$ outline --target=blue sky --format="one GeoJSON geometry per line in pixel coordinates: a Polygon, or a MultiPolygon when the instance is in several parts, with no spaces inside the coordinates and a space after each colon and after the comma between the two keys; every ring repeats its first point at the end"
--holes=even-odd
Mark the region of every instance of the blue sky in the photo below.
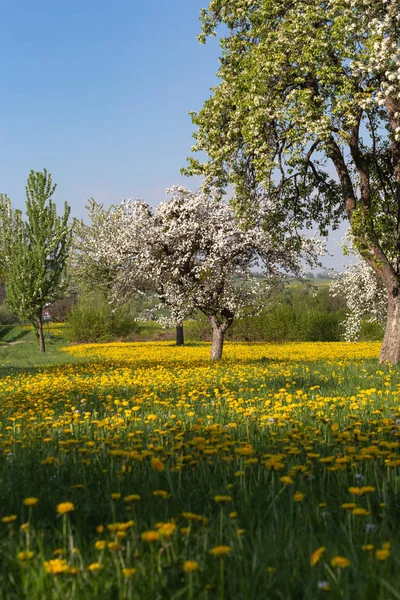
{"type": "MultiPolygon", "coordinates": [[[[0,79],[1,83],[0,106],[0,191],[8,194],[16,207],[24,207],[24,185],[30,169],[40,170],[46,167],[57,184],[56,203],[69,202],[74,216],[84,217],[86,200],[91,196],[107,205],[127,197],[140,197],[154,204],[165,198],[165,188],[178,182],[196,189],[198,181],[181,177],[180,171],[190,153],[192,126],[188,111],[199,109],[210,94],[209,88],[217,82],[215,75],[218,65],[219,48],[216,39],[201,46],[195,37],[200,31],[199,13],[206,0],[113,0],[71,0],[67,2],[15,0],[3,0],[0,5],[0,79]]],[[[332,264],[338,268],[342,261],[339,256],[332,264]]],[[[341,233],[332,236],[340,240],[341,233]]]]}

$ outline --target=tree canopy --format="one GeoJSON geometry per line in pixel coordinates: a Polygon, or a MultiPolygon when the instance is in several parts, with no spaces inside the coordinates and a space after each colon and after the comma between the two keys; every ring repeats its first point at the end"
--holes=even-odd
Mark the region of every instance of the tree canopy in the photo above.
{"type": "Polygon", "coordinates": [[[5,204],[9,218],[5,220],[6,225],[5,238],[11,241],[7,244],[6,281],[7,304],[21,319],[31,321],[37,331],[41,351],[45,351],[42,323],[42,311],[45,306],[62,296],[67,286],[66,265],[71,239],[71,228],[68,223],[70,207],[65,203],[63,216],[57,216],[57,208],[52,199],[56,186],[52,182],[51,176],[44,168],[43,172],[30,172],[26,188],[26,219],[23,220],[21,211],[12,211],[10,203],[5,204]]]}
{"type": "Polygon", "coordinates": [[[266,195],[274,207],[269,216],[268,227],[310,227],[316,221],[324,234],[329,226],[337,227],[344,214],[349,218],[356,246],[388,290],[388,318],[391,334],[385,337],[381,359],[396,362],[400,359],[400,336],[399,282],[400,275],[400,0],[213,0],[201,14],[202,24],[201,42],[216,34],[219,24],[224,26],[221,41],[222,54],[218,74],[220,81],[200,111],[191,115],[197,128],[193,150],[207,153],[206,161],[191,156],[185,174],[204,174],[207,184],[223,189],[230,184],[234,185],[236,206],[241,210],[245,210],[266,195]]]}
{"type": "Polygon", "coordinates": [[[253,213],[252,222],[241,223],[231,205],[202,190],[196,193],[184,188],[176,186],[169,190],[170,199],[153,209],[143,201],[125,201],[108,219],[108,235],[104,236],[103,254],[113,261],[117,269],[115,281],[118,296],[130,295],[145,291],[154,291],[162,303],[169,307],[174,324],[179,324],[196,310],[200,311],[208,318],[213,330],[213,343],[212,358],[221,358],[223,337],[233,320],[247,309],[256,307],[266,301],[263,291],[267,288],[269,280],[255,280],[251,271],[262,264],[268,277],[276,275],[280,269],[299,275],[302,269],[302,259],[308,259],[311,265],[315,264],[321,249],[318,242],[281,233],[278,245],[275,235],[270,234],[263,229],[265,205],[259,205],[257,214],[253,213]]]}

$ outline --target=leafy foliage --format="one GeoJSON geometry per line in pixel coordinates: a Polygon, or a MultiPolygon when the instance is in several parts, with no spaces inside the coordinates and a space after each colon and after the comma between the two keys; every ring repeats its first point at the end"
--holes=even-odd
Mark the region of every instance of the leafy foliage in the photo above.
{"type": "Polygon", "coordinates": [[[68,264],[71,277],[71,287],[83,294],[89,294],[95,291],[100,292],[108,301],[111,297],[115,268],[106,254],[99,252],[104,234],[104,227],[114,207],[104,208],[103,204],[98,203],[91,198],[86,206],[90,223],[86,224],[83,220],[74,219],[72,246],[68,264]]]}
{"type": "Polygon", "coordinates": [[[68,223],[70,209],[65,202],[63,217],[57,216],[56,206],[52,199],[56,186],[52,184],[52,176],[45,171],[38,172],[31,171],[26,188],[26,220],[23,220],[21,211],[12,212],[11,205],[7,204],[10,216],[7,227],[10,243],[8,247],[6,276],[7,286],[7,304],[21,319],[31,321],[41,334],[42,311],[45,306],[62,296],[67,287],[66,265],[71,239],[71,228],[68,223]]]}
{"type": "MultiPolygon", "coordinates": [[[[395,305],[400,275],[400,0],[234,0],[212,0],[202,14],[201,43],[222,25],[220,68],[217,73],[220,81],[199,113],[192,113],[193,122],[197,127],[193,151],[206,153],[206,161],[191,156],[185,174],[204,174],[207,184],[223,191],[229,183],[234,186],[236,204],[243,213],[264,198],[268,198],[272,209],[266,216],[266,227],[297,229],[317,221],[322,233],[326,233],[328,225],[337,226],[345,213],[349,219],[357,248],[385,286],[390,301],[395,305]]],[[[387,343],[381,359],[386,360],[397,359],[396,343],[387,343]]],[[[389,313],[395,321],[396,310],[389,313]]]]}
{"type": "Polygon", "coordinates": [[[81,296],[77,305],[73,306],[68,315],[67,321],[66,334],[67,338],[71,341],[79,343],[86,342],[102,342],[117,339],[125,338],[134,333],[138,334],[142,329],[135,319],[135,313],[130,305],[124,305],[113,310],[100,292],[94,292],[91,294],[81,296]]]}

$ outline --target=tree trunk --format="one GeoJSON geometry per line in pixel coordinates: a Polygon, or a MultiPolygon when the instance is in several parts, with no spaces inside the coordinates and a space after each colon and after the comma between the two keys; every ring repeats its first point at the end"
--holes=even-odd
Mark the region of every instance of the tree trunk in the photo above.
{"type": "Polygon", "coordinates": [[[38,337],[40,352],[45,352],[45,344],[43,330],[43,321],[41,313],[37,320],[38,332],[38,337]]]}
{"type": "Polygon", "coordinates": [[[179,346],[183,346],[184,344],[184,333],[183,324],[181,324],[176,326],[176,345],[179,346]]]}
{"type": "Polygon", "coordinates": [[[212,341],[211,354],[210,356],[211,360],[220,360],[222,357],[224,338],[226,332],[233,322],[234,317],[234,313],[227,309],[221,309],[219,319],[216,314],[212,314],[212,315],[205,313],[212,327],[212,341]]]}
{"type": "Polygon", "coordinates": [[[222,357],[223,345],[225,332],[224,328],[219,325],[214,325],[213,323],[212,328],[212,338],[211,357],[210,355],[211,360],[220,360],[222,357]]]}
{"type": "Polygon", "coordinates": [[[392,364],[396,364],[400,362],[400,301],[399,288],[394,286],[388,293],[388,303],[387,318],[384,337],[379,358],[380,362],[388,362],[392,364]]]}

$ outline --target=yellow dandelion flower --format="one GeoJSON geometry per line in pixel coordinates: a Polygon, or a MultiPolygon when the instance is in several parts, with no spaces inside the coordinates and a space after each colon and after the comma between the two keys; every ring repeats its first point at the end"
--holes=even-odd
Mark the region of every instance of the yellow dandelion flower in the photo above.
{"type": "Polygon", "coordinates": [[[56,574],[54,575],[59,574],[67,572],[69,569],[69,567],[66,560],[57,558],[56,559],[52,559],[43,563],[44,568],[47,573],[56,574]]]}
{"type": "Polygon", "coordinates": [[[26,561],[30,559],[34,556],[34,552],[30,551],[22,551],[17,554],[17,558],[22,561],[26,561]]]}
{"type": "Polygon", "coordinates": [[[352,514],[358,516],[368,516],[371,514],[370,511],[367,510],[363,508],[357,507],[352,510],[352,514]]]}
{"type": "Polygon", "coordinates": [[[190,532],[190,527],[183,527],[179,529],[181,530],[180,531],[182,535],[188,535],[190,532]]]}
{"type": "Polygon", "coordinates": [[[120,547],[119,543],[114,541],[112,541],[107,544],[107,546],[108,548],[113,551],[117,551],[120,547]]]}
{"type": "Polygon", "coordinates": [[[376,488],[372,486],[363,486],[361,489],[361,490],[363,494],[368,493],[372,493],[376,491],[376,488]]]}
{"type": "Polygon", "coordinates": [[[104,566],[97,562],[93,563],[92,562],[89,566],[88,564],[87,570],[94,572],[98,571],[103,568],[103,567],[104,566]]]}
{"type": "Polygon", "coordinates": [[[37,504],[38,502],[38,498],[33,497],[29,497],[24,499],[23,504],[26,506],[33,506],[37,504]]]}
{"type": "Polygon", "coordinates": [[[375,558],[380,561],[384,561],[385,560],[389,557],[391,553],[389,549],[383,548],[381,549],[377,549],[375,552],[375,558]]]}
{"type": "Polygon", "coordinates": [[[100,550],[106,549],[105,548],[107,544],[107,541],[105,540],[99,540],[95,542],[95,549],[100,550]]]}
{"type": "Polygon", "coordinates": [[[361,487],[357,487],[353,486],[353,487],[348,488],[348,490],[352,495],[356,495],[356,496],[364,494],[361,487]]]}
{"type": "Polygon", "coordinates": [[[141,498],[141,496],[137,494],[131,494],[129,495],[124,497],[124,502],[129,503],[135,501],[139,501],[141,498]]]}
{"type": "Polygon", "coordinates": [[[305,494],[300,491],[296,491],[293,497],[294,502],[301,502],[304,500],[305,496],[305,494]]]}
{"type": "Polygon", "coordinates": [[[190,560],[186,560],[185,562],[184,560],[183,569],[184,571],[190,573],[195,571],[199,569],[199,563],[196,561],[190,560]]]}
{"type": "Polygon", "coordinates": [[[216,557],[221,556],[228,554],[232,551],[231,547],[226,545],[219,545],[210,549],[210,554],[211,554],[216,557]]]}
{"type": "Polygon", "coordinates": [[[337,556],[331,559],[331,566],[336,567],[341,569],[344,568],[348,567],[351,563],[351,562],[348,558],[340,556],[337,556]]]}
{"type": "Polygon", "coordinates": [[[1,521],[6,524],[12,523],[13,522],[17,519],[17,515],[10,515],[2,518],[1,521]]]}
{"type": "Polygon", "coordinates": [[[313,552],[310,558],[310,565],[313,566],[318,563],[324,553],[326,549],[325,545],[318,548],[318,549],[313,552]]]}
{"type": "Polygon", "coordinates": [[[161,525],[158,529],[158,533],[159,533],[161,537],[170,537],[175,532],[176,528],[177,528],[175,524],[171,522],[169,522],[161,525]]]}
{"type": "Polygon", "coordinates": [[[152,492],[152,494],[153,496],[160,497],[164,499],[166,499],[171,495],[165,490],[156,490],[152,492]]]}
{"type": "Polygon", "coordinates": [[[151,542],[159,540],[160,536],[159,532],[154,530],[148,530],[150,531],[146,531],[141,534],[141,538],[142,540],[147,542],[151,542]]]}
{"type": "Polygon", "coordinates": [[[165,470],[165,466],[164,464],[159,458],[153,457],[151,460],[151,465],[153,469],[160,472],[165,470]]]}
{"type": "Polygon", "coordinates": [[[71,502],[64,502],[57,505],[57,513],[60,514],[66,514],[75,510],[75,507],[73,503],[71,502]]]}
{"type": "Polygon", "coordinates": [[[133,576],[137,571],[137,569],[135,568],[123,568],[122,571],[123,575],[127,578],[129,578],[133,576]]]}
{"type": "Polygon", "coordinates": [[[288,485],[292,484],[294,483],[293,479],[289,476],[283,476],[279,478],[281,479],[280,480],[283,484],[288,485]]]}
{"type": "Polygon", "coordinates": [[[218,496],[214,496],[214,501],[217,503],[227,503],[232,501],[232,500],[231,496],[225,495],[216,495],[218,496]]]}

